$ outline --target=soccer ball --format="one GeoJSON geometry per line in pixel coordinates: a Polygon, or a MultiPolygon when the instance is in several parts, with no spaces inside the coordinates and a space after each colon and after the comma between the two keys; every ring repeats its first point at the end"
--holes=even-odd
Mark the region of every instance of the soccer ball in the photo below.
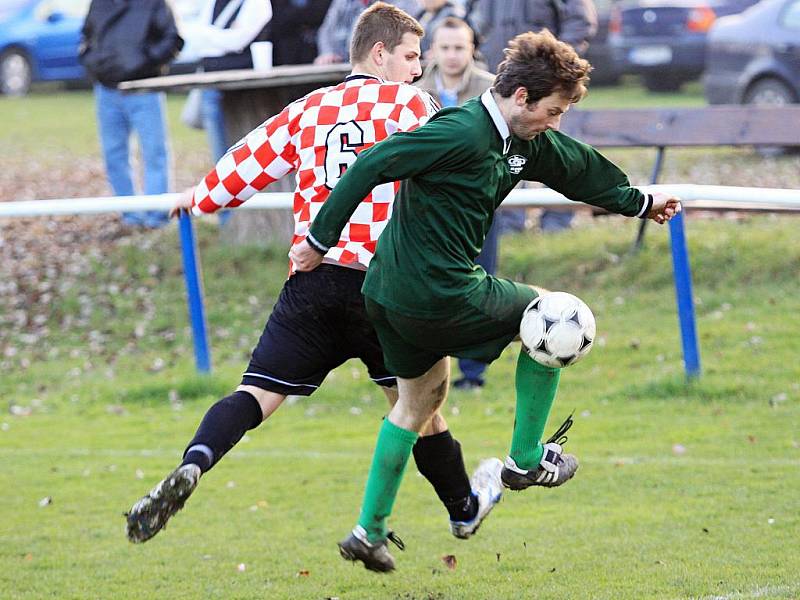
{"type": "Polygon", "coordinates": [[[564,292],[548,292],[534,299],[525,309],[520,326],[520,336],[526,352],[536,361],[545,366],[556,368],[566,367],[575,363],[585,356],[591,349],[596,331],[596,325],[594,316],[586,304],[574,295],[564,292]]]}

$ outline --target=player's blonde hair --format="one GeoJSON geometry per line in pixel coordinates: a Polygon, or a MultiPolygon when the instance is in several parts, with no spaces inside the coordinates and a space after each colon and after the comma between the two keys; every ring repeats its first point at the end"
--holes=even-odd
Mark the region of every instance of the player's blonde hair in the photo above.
{"type": "Polygon", "coordinates": [[[366,59],[371,48],[378,42],[382,42],[390,53],[402,42],[402,38],[405,33],[411,33],[421,38],[424,36],[424,30],[417,20],[399,8],[384,2],[376,2],[361,14],[354,28],[350,48],[350,63],[354,65],[366,59]]]}
{"type": "Polygon", "coordinates": [[[534,103],[556,92],[560,93],[575,103],[585,95],[591,69],[589,62],[581,58],[569,44],[558,40],[546,28],[538,33],[529,32],[518,35],[509,42],[509,47],[504,50],[504,60],[498,65],[494,88],[501,97],[510,97],[518,87],[524,87],[528,92],[528,104],[534,103]]]}

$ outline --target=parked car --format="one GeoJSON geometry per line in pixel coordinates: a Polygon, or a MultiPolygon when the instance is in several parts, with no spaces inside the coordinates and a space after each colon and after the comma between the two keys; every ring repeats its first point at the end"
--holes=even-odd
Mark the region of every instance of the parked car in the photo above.
{"type": "Polygon", "coordinates": [[[591,81],[593,85],[609,85],[618,83],[620,75],[620,69],[614,58],[608,39],[609,27],[614,0],[594,0],[597,12],[598,28],[595,37],[591,40],[585,57],[592,65],[591,81]]]}
{"type": "Polygon", "coordinates": [[[704,92],[706,98],[710,104],[735,103],[769,104],[778,105],[800,102],[800,0],[765,0],[739,15],[726,17],[718,21],[709,33],[706,71],[704,77],[704,92]]]}
{"type": "Polygon", "coordinates": [[[610,25],[609,39],[614,57],[622,72],[641,75],[645,86],[652,91],[670,91],[679,89],[683,83],[698,78],[704,70],[707,33],[718,17],[738,13],[753,5],[758,0],[626,0],[614,8],[610,25]]]}
{"type": "Polygon", "coordinates": [[[82,24],[91,0],[4,0],[0,9],[0,93],[12,95],[21,95],[27,93],[33,81],[80,81],[85,79],[85,72],[78,60],[78,46],[82,24]]]}

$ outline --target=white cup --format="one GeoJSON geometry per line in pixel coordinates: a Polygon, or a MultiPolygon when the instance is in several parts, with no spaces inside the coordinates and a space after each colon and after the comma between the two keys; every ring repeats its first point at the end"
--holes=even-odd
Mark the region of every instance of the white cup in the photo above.
{"type": "Polygon", "coordinates": [[[264,41],[251,43],[250,47],[254,71],[264,71],[272,69],[272,62],[273,46],[272,42],[264,41]]]}

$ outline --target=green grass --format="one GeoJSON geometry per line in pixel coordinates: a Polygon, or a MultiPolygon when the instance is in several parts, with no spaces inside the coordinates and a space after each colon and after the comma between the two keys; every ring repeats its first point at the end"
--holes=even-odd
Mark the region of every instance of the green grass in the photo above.
{"type": "MultiPolygon", "coordinates": [[[[45,153],[42,151],[57,151],[62,153],[61,157],[68,155],[76,156],[100,154],[100,150],[95,122],[94,99],[91,91],[36,92],[24,97],[0,97],[0,139],[3,143],[0,147],[0,156],[13,156],[19,153],[45,153]],[[21,130],[23,123],[25,128],[24,135],[21,130]]],[[[170,133],[177,150],[205,144],[205,133],[179,124],[179,116],[186,94],[171,93],[167,95],[167,116],[170,127],[170,133]]]]}
{"type": "MultiPolygon", "coordinates": [[[[216,372],[207,378],[194,375],[173,230],[157,232],[109,250],[75,278],[73,289],[94,300],[81,316],[82,300],[66,297],[46,315],[51,333],[37,345],[7,337],[20,352],[4,361],[0,392],[10,411],[0,421],[0,489],[7,490],[0,511],[0,590],[9,598],[522,598],[796,598],[800,593],[796,491],[800,482],[800,319],[798,312],[800,249],[796,242],[796,218],[753,217],[738,221],[692,219],[686,226],[694,268],[703,376],[693,383],[684,380],[665,228],[652,228],[643,253],[627,254],[636,224],[619,219],[593,221],[572,232],[550,236],[520,235],[504,238],[501,263],[505,275],[580,294],[594,309],[599,324],[599,343],[585,362],[565,371],[550,426],[574,408],[577,414],[568,447],[582,459],[578,476],[562,489],[508,494],[475,539],[464,543],[448,535],[445,514],[426,482],[410,467],[391,521],[408,546],[392,576],[378,576],[342,562],[334,545],[354,523],[384,401],[359,364],[351,362],[334,372],[316,395],[289,404],[244,440],[203,481],[199,490],[166,531],[142,547],[127,543],[121,513],[174,466],[208,405],[234,385],[285,275],[285,250],[220,247],[211,227],[199,227],[216,372]],[[452,553],[458,560],[456,570],[447,569],[440,557],[452,553]],[[72,314],[73,327],[59,326],[72,314]]],[[[472,469],[483,456],[506,453],[513,417],[512,379],[516,348],[511,348],[490,368],[487,388],[475,393],[452,392],[444,411],[472,469]]]]}

